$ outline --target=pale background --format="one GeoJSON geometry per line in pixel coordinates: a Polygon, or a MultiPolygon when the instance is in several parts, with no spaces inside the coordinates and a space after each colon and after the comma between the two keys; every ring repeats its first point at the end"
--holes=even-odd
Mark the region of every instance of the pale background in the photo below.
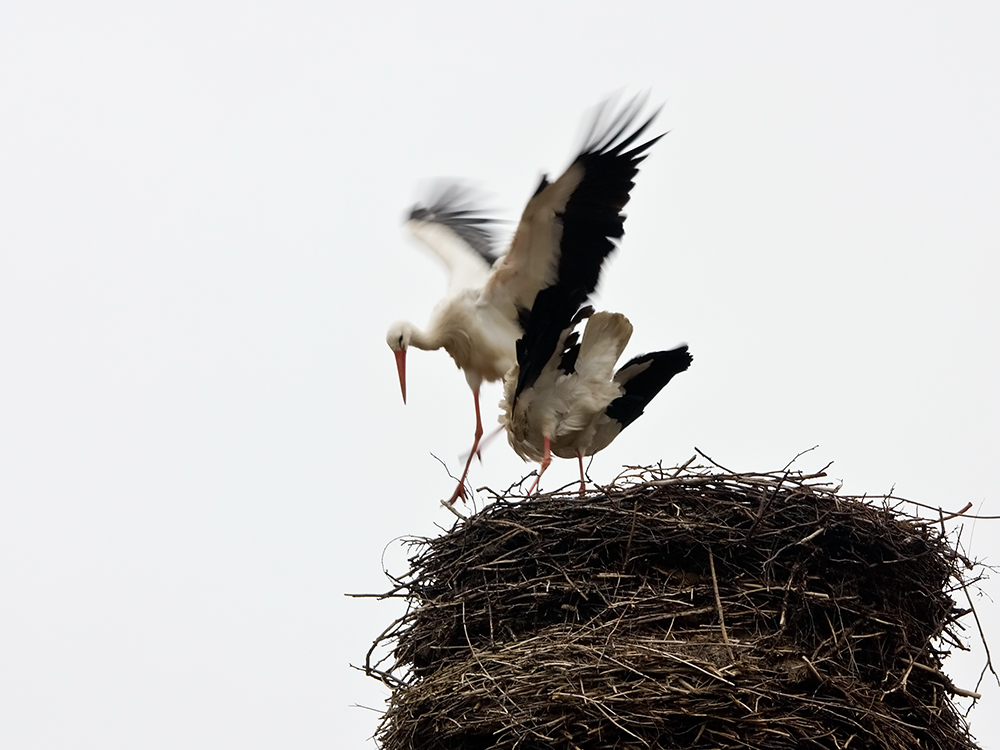
{"type": "MultiPolygon", "coordinates": [[[[543,171],[560,172],[574,155],[586,110],[614,91],[650,91],[666,135],[643,166],[629,211],[626,242],[606,271],[597,305],[629,314],[637,330],[626,356],[688,341],[696,360],[590,469],[595,481],[609,481],[625,463],[682,462],[698,447],[735,470],[773,470],[815,444],[800,466],[830,469],[851,493],[896,493],[933,505],[998,515],[1000,261],[1000,12],[995,4],[561,3],[98,2],[88,4],[14,1],[0,7],[0,742],[3,748],[368,748],[386,690],[350,668],[400,611],[396,604],[343,596],[388,589],[381,565],[405,569],[397,536],[435,534],[453,518],[437,504],[453,486],[432,452],[455,470],[473,430],[470,391],[446,354],[411,352],[408,406],[402,406],[384,330],[397,317],[423,324],[445,285],[437,260],[405,238],[400,223],[422,180],[444,175],[476,179],[503,215],[515,219],[543,171]]],[[[499,440],[472,470],[473,486],[505,487],[530,469],[499,440]]],[[[986,747],[1000,742],[993,720],[1000,691],[987,679],[972,727],[986,747]]],[[[976,557],[997,563],[997,524],[966,522],[962,540],[976,557]]],[[[983,663],[981,651],[948,665],[957,685],[973,688],[983,663]]],[[[976,606],[1000,650],[998,605],[982,597],[976,606]]],[[[549,490],[573,476],[573,462],[561,462],[545,480],[549,490]]],[[[494,385],[483,393],[488,415],[500,394],[494,385]]]]}

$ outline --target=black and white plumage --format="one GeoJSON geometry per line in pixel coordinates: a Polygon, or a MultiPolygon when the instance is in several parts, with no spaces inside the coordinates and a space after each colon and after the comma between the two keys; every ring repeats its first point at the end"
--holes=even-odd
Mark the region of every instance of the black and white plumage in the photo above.
{"type": "Polygon", "coordinates": [[[596,288],[602,264],[623,234],[624,213],[639,165],[659,136],[638,142],[657,114],[635,124],[645,100],[637,98],[615,113],[608,104],[599,109],[582,150],[561,177],[550,183],[545,176],[526,206],[506,254],[491,263],[493,239],[489,220],[471,207],[458,187],[444,192],[430,206],[413,208],[407,223],[414,235],[440,256],[451,272],[448,293],[433,310],[430,324],[422,330],[405,321],[391,325],[386,341],[395,354],[401,389],[405,403],[405,353],[410,346],[425,350],[445,349],[463,371],[474,397],[476,424],[473,446],[457,487],[448,503],[464,497],[464,484],[471,460],[478,450],[483,431],[478,396],[482,381],[499,381],[516,362],[515,344],[524,332],[522,327],[530,309],[572,315],[596,288]]]}
{"type": "MultiPolygon", "coordinates": [[[[501,421],[506,429],[510,446],[525,460],[537,461],[542,465],[529,493],[533,491],[550,462],[552,454],[565,458],[577,457],[580,466],[581,494],[586,490],[582,457],[593,455],[608,446],[621,431],[641,415],[648,404],[675,375],[686,370],[693,361],[686,345],[667,351],[660,351],[634,357],[614,373],[614,368],[632,334],[632,324],[620,313],[600,312],[592,314],[585,308],[557,336],[557,345],[545,351],[532,351],[527,344],[518,343],[518,365],[506,375],[501,421]],[[522,386],[521,363],[541,360],[545,361],[531,385],[522,386]],[[589,314],[582,339],[577,343],[576,323],[589,314]]],[[[554,322],[537,324],[550,328],[560,325],[554,322]]]]}
{"type": "Polygon", "coordinates": [[[428,206],[415,205],[411,210],[408,221],[412,231],[430,247],[437,247],[431,228],[436,225],[449,229],[461,244],[455,249],[460,252],[473,252],[486,263],[487,271],[502,256],[496,246],[498,241],[491,228],[497,221],[476,207],[469,191],[458,184],[443,183],[439,193],[428,206]]]}

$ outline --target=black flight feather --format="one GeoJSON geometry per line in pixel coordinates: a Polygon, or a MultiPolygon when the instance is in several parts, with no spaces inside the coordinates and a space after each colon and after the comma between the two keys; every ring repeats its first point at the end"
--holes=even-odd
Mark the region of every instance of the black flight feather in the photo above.
{"type": "Polygon", "coordinates": [[[619,422],[623,429],[644,413],[644,409],[659,392],[675,375],[688,369],[693,359],[689,352],[687,345],[672,350],[655,352],[638,356],[632,359],[616,372],[614,378],[624,389],[623,395],[611,402],[605,411],[607,416],[619,422]]]}
{"type": "Polygon", "coordinates": [[[575,366],[580,350],[579,336],[577,332],[573,332],[565,341],[558,368],[564,373],[569,374],[575,372],[575,366]]]}
{"type": "Polygon", "coordinates": [[[662,135],[633,146],[651,124],[659,110],[633,129],[634,123],[646,100],[638,97],[607,121],[608,104],[601,106],[592,122],[583,149],[573,163],[583,168],[583,177],[569,198],[560,218],[563,225],[556,282],[538,293],[523,329],[525,333],[518,347],[519,377],[514,397],[535,382],[557,347],[559,338],[577,312],[597,286],[602,265],[624,234],[624,206],[628,203],[638,166],[646,157],[648,150],[662,135]]]}
{"type": "Polygon", "coordinates": [[[473,250],[492,266],[501,254],[497,249],[497,237],[491,226],[499,223],[497,219],[489,216],[481,209],[475,207],[470,189],[458,184],[447,184],[425,205],[417,204],[410,211],[408,219],[440,224],[451,229],[473,250]]]}

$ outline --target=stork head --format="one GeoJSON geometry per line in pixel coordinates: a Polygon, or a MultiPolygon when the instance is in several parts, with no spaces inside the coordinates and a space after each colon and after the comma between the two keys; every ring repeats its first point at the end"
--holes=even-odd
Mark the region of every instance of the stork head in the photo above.
{"type": "Polygon", "coordinates": [[[390,327],[387,333],[386,340],[390,349],[394,352],[403,401],[406,402],[405,363],[406,352],[413,334],[413,327],[407,322],[397,322],[390,327]]]}

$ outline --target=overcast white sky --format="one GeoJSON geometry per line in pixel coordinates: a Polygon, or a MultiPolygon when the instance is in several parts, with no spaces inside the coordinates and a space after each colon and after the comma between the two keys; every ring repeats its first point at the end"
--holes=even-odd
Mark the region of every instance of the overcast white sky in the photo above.
{"type": "MultiPolygon", "coordinates": [[[[435,534],[453,518],[437,504],[453,486],[432,452],[456,471],[473,426],[469,388],[446,354],[411,353],[408,406],[402,405],[384,329],[398,317],[423,325],[446,280],[435,259],[404,236],[400,220],[423,180],[443,175],[476,179],[505,215],[515,219],[543,171],[559,172],[575,154],[585,112],[610,92],[650,90],[667,131],[639,174],[621,251],[606,270],[597,306],[627,313],[636,328],[627,356],[688,341],[696,360],[590,468],[595,481],[609,481],[625,463],[684,462],[697,446],[734,470],[773,470],[817,443],[799,465],[830,470],[852,493],[897,493],[928,504],[998,514],[1000,261],[1000,12],[994,4],[617,3],[379,3],[279,2],[61,3],[12,1],[0,8],[0,741],[3,748],[370,748],[379,708],[386,690],[349,668],[400,611],[396,604],[345,598],[344,593],[385,591],[382,563],[404,570],[396,537],[435,534]]],[[[504,488],[530,469],[499,440],[473,469],[472,484],[504,488]]],[[[974,556],[998,563],[997,525],[979,521],[962,533],[974,556]]],[[[986,703],[970,716],[984,745],[1000,747],[1000,730],[991,725],[1000,690],[986,682],[986,703]]],[[[948,667],[957,684],[972,689],[983,660],[980,652],[948,667]]],[[[978,609],[1000,650],[1000,609],[982,598],[978,609]]],[[[573,462],[559,462],[542,485],[552,489],[573,476],[573,462]]],[[[495,385],[483,393],[488,415],[500,394],[495,385]]]]}

